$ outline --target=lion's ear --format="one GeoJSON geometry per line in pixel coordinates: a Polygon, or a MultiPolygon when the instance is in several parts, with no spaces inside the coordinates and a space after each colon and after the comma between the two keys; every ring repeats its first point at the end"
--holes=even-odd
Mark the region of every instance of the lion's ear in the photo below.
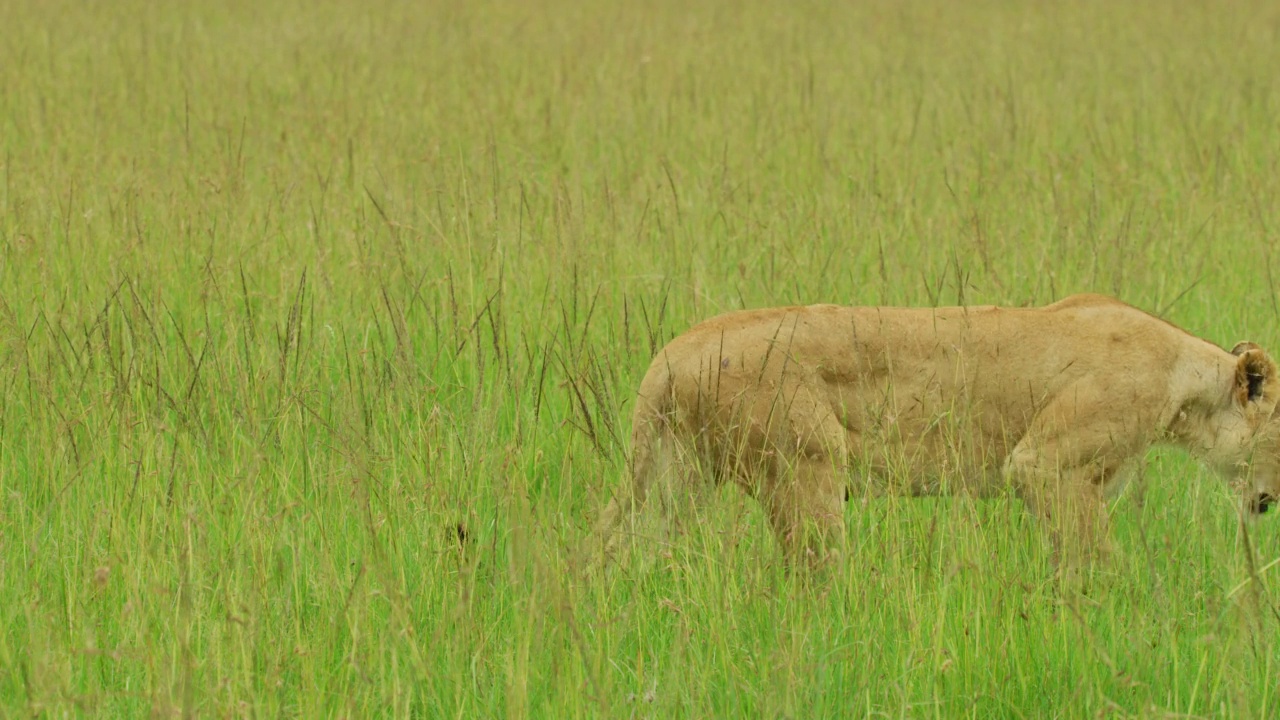
{"type": "Polygon", "coordinates": [[[1255,343],[1248,341],[1240,341],[1231,349],[1231,354],[1237,356],[1242,355],[1245,351],[1252,350],[1261,350],[1260,346],[1255,343]]]}
{"type": "Polygon", "coordinates": [[[1234,381],[1234,396],[1242,407],[1252,406],[1266,415],[1270,415],[1274,410],[1280,397],[1280,374],[1274,361],[1259,347],[1250,343],[1239,343],[1232,353],[1238,357],[1234,381]],[[1242,344],[1250,347],[1241,348],[1242,344]]]}

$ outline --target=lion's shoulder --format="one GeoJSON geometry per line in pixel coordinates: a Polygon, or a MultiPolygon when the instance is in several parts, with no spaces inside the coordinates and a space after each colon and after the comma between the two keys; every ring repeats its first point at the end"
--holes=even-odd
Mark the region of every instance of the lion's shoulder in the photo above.
{"type": "Polygon", "coordinates": [[[1045,309],[1052,310],[1086,308],[1116,308],[1137,309],[1130,305],[1111,296],[1093,293],[1082,293],[1071,295],[1045,307],[1045,309]]]}

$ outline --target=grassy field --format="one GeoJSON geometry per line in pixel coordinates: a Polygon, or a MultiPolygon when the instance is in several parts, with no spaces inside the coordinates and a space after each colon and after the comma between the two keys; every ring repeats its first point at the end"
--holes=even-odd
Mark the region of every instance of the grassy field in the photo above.
{"type": "Polygon", "coordinates": [[[1088,596],[1060,592],[1051,580],[1046,542],[1016,502],[884,501],[848,508],[850,557],[818,582],[786,574],[758,506],[726,491],[698,532],[670,546],[641,547],[614,573],[583,576],[568,559],[622,476],[631,396],[654,349],[696,320],[731,308],[817,301],[866,304],[1043,303],[1083,289],[1116,294],[1223,345],[1245,338],[1280,349],[1275,242],[1280,224],[1280,9],[1267,2],[782,1],[605,3],[597,0],[114,2],[8,0],[0,37],[0,716],[403,717],[1266,717],[1280,712],[1280,570],[1249,574],[1280,557],[1280,526],[1268,517],[1243,534],[1230,489],[1176,451],[1151,453],[1143,481],[1113,504],[1116,559],[1088,596]]]}

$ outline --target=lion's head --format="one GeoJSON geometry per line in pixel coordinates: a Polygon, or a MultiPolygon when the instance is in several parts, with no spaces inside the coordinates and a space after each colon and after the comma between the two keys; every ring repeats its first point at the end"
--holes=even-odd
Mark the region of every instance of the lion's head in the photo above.
{"type": "Polygon", "coordinates": [[[1262,515],[1280,499],[1280,416],[1276,412],[1280,397],[1280,374],[1275,363],[1264,350],[1252,342],[1240,342],[1230,351],[1238,358],[1235,372],[1232,396],[1233,406],[1238,418],[1250,432],[1251,441],[1245,445],[1246,455],[1235,462],[1230,472],[1242,489],[1244,506],[1250,515],[1262,515]]]}

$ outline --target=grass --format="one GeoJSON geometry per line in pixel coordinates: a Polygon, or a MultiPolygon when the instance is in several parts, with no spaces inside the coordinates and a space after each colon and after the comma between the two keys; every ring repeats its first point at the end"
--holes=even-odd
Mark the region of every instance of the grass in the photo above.
{"type": "Polygon", "coordinates": [[[399,2],[67,3],[7,2],[0,54],[0,715],[397,717],[1272,716],[1280,702],[1275,570],[1249,574],[1280,556],[1280,528],[1263,521],[1242,535],[1229,489],[1176,452],[1153,452],[1142,484],[1115,502],[1111,576],[1086,599],[1060,594],[1049,580],[1044,539],[1014,502],[888,501],[848,508],[850,559],[820,583],[786,576],[757,506],[726,492],[698,533],[670,547],[640,548],[617,573],[581,576],[567,558],[621,477],[632,392],[655,348],[699,318],[738,307],[820,301],[862,304],[1042,303],[1081,290],[1114,293],[1223,345],[1245,337],[1280,348],[1273,244],[1279,220],[1280,13],[1267,3],[938,2],[803,3],[399,2]]]}

